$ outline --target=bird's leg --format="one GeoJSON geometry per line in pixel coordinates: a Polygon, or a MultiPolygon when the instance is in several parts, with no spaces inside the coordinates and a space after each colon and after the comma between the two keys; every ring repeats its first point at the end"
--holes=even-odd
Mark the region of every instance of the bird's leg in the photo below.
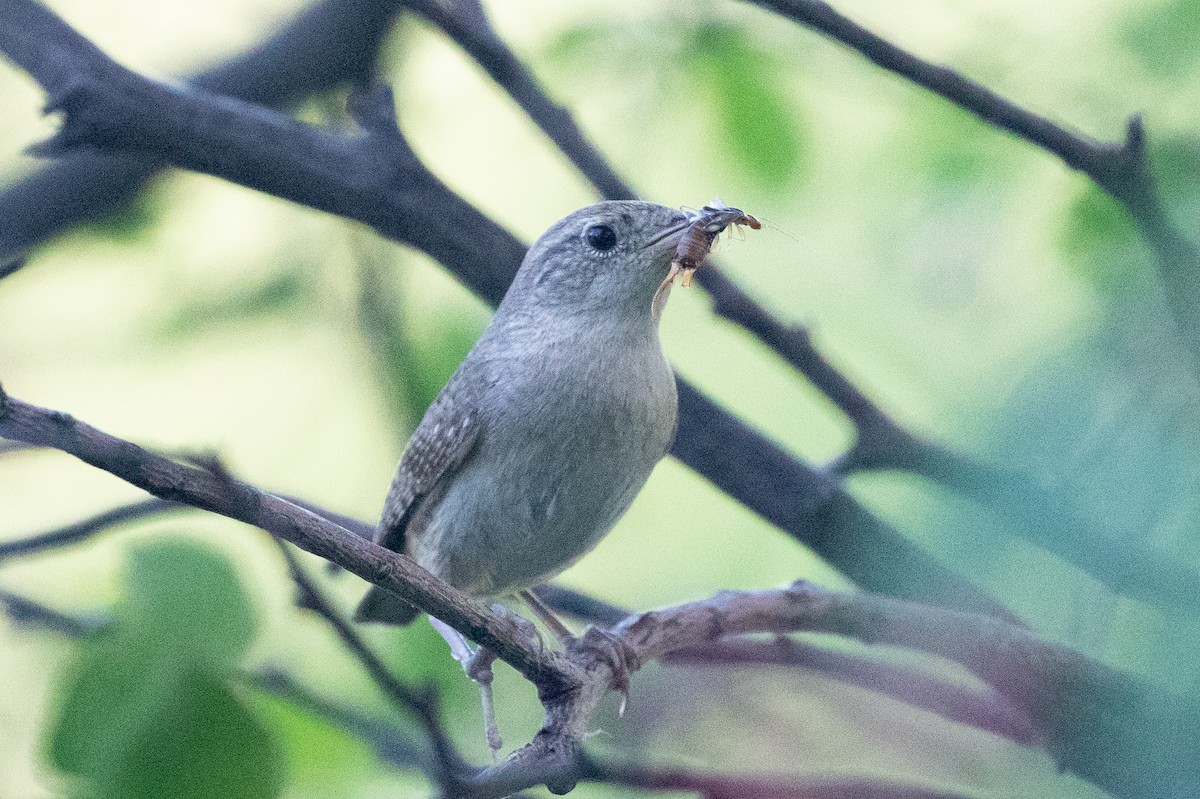
{"type": "Polygon", "coordinates": [[[537,596],[528,590],[523,590],[518,593],[521,598],[535,614],[555,636],[563,646],[567,646],[575,637],[571,632],[537,596]]]}
{"type": "Polygon", "coordinates": [[[448,644],[453,658],[460,664],[466,674],[480,686],[482,707],[486,737],[494,760],[503,745],[496,721],[492,688],[493,672],[491,666],[496,658],[495,654],[483,647],[473,648],[464,636],[456,629],[430,615],[430,624],[448,644]]]}

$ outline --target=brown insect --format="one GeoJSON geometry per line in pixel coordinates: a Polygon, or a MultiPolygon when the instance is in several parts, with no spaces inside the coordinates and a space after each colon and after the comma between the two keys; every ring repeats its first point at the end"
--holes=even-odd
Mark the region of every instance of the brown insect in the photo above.
{"type": "Polygon", "coordinates": [[[720,233],[727,228],[745,225],[755,230],[762,229],[761,221],[739,209],[718,204],[711,206],[705,206],[694,214],[695,219],[681,237],[677,246],[668,280],[672,280],[677,273],[682,273],[682,283],[684,287],[690,286],[693,274],[702,264],[720,233]]]}

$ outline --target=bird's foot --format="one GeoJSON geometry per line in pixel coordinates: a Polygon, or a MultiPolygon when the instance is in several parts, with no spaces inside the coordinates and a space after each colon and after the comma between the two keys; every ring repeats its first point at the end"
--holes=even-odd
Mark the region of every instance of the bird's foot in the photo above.
{"type": "Polygon", "coordinates": [[[545,652],[545,640],[535,624],[502,604],[496,603],[491,606],[493,611],[511,626],[515,635],[533,647],[541,654],[545,652]]]}
{"type": "Polygon", "coordinates": [[[636,651],[620,636],[604,628],[589,626],[583,636],[571,640],[568,648],[585,653],[609,666],[610,670],[610,688],[620,693],[622,697],[618,712],[623,717],[628,701],[631,675],[642,665],[636,651]]]}

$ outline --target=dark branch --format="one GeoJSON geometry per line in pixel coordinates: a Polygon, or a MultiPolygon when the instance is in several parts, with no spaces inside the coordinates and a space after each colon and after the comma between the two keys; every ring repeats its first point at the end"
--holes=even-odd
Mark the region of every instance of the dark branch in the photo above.
{"type": "MultiPolygon", "coordinates": [[[[189,84],[220,94],[274,106],[284,106],[343,84],[366,85],[384,35],[403,4],[400,0],[324,0],[307,9],[273,35],[225,63],[188,78],[189,84]]],[[[123,154],[78,153],[67,156],[0,191],[0,263],[13,263],[38,244],[76,224],[100,218],[131,199],[162,164],[123,154]]],[[[0,2],[0,17],[6,20],[0,33],[16,32],[14,15],[21,9],[13,3],[0,2]]]]}

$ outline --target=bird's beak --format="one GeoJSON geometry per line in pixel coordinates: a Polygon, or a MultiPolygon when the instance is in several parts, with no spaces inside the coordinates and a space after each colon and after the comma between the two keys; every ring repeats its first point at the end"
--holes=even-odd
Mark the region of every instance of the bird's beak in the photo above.
{"type": "Polygon", "coordinates": [[[649,239],[643,246],[642,249],[650,248],[661,243],[665,243],[673,247],[677,245],[684,232],[689,228],[693,221],[685,216],[681,215],[677,221],[668,227],[662,230],[649,239]]]}

